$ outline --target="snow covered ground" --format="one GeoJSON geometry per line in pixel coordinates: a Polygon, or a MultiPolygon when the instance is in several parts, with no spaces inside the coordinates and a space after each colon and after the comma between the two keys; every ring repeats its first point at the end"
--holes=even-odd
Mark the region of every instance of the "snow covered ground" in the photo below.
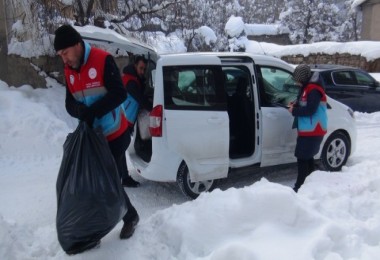
{"type": "MultiPolygon", "coordinates": [[[[295,179],[294,169],[275,172],[256,182],[261,176],[233,180],[224,184],[223,188],[203,195],[194,201],[185,200],[175,184],[157,183],[144,180],[135,175],[143,184],[137,189],[128,188],[127,192],[140,214],[141,220],[133,237],[125,241],[118,240],[121,222],[103,239],[100,247],[75,256],[67,256],[58,243],[55,226],[56,203],[55,184],[62,156],[62,146],[67,134],[76,128],[76,120],[71,118],[64,109],[64,89],[52,80],[47,80],[48,89],[34,89],[30,86],[10,87],[4,82],[0,81],[0,187],[0,259],[185,259],[240,259],[259,260],[278,259],[301,260],[380,259],[380,162],[378,158],[380,149],[380,112],[371,114],[356,113],[358,128],[357,149],[341,172],[334,173],[315,171],[296,195],[290,187],[295,179]]],[[[372,74],[379,80],[380,74],[372,74]]]]}
{"type": "MultiPolygon", "coordinates": [[[[100,247],[75,256],[67,256],[58,243],[55,226],[56,204],[55,184],[62,156],[62,146],[67,134],[75,129],[77,121],[69,116],[64,109],[64,88],[52,80],[47,80],[48,89],[34,89],[30,86],[10,87],[0,79],[0,202],[0,259],[134,259],[141,260],[160,259],[261,260],[323,260],[359,259],[364,260],[378,260],[380,255],[380,185],[379,162],[380,140],[380,112],[370,114],[356,113],[358,129],[357,149],[341,172],[334,173],[315,171],[296,195],[291,188],[295,178],[295,169],[275,170],[266,174],[264,179],[261,173],[254,173],[250,176],[240,176],[223,182],[217,190],[203,195],[193,202],[185,199],[175,184],[150,182],[134,175],[143,184],[140,188],[126,190],[142,218],[133,237],[125,241],[118,240],[121,222],[103,239],[100,247]]],[[[380,58],[380,48],[378,42],[334,43],[330,42],[302,45],[286,46],[250,41],[243,37],[232,44],[243,44],[248,52],[269,54],[279,57],[290,54],[331,53],[349,52],[355,54],[360,54],[370,60],[380,58]]],[[[160,37],[149,39],[159,53],[185,51],[183,43],[175,39],[166,40],[160,37]]],[[[29,43],[19,44],[12,42],[8,52],[27,57],[35,55],[29,43]]],[[[232,23],[225,28],[239,33],[243,28],[245,23],[232,23]]],[[[213,35],[209,30],[202,30],[204,37],[211,39],[213,35]]],[[[380,82],[380,73],[371,74],[380,82]]],[[[45,48],[51,48],[50,40],[46,42],[45,48]]]]}

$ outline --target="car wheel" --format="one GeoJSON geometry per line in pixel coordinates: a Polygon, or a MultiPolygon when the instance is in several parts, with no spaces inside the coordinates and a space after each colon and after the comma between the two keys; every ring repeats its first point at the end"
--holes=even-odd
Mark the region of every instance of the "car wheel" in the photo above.
{"type": "Polygon", "coordinates": [[[323,166],[325,170],[330,171],[340,171],[342,167],[346,162],[350,153],[350,142],[346,135],[340,132],[335,132],[327,139],[325,143],[323,148],[321,157],[323,166]]]}
{"type": "Polygon", "coordinates": [[[205,181],[193,182],[190,180],[190,176],[188,168],[186,164],[187,163],[182,162],[179,168],[177,176],[177,183],[183,193],[183,194],[192,199],[196,199],[200,194],[200,193],[210,191],[215,187],[216,181],[217,180],[209,180],[205,181]]]}

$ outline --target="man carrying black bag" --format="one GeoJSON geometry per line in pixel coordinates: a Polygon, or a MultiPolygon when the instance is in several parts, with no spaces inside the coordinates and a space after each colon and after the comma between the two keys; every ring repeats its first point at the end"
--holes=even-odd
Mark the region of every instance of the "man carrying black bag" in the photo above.
{"type": "MultiPolygon", "coordinates": [[[[63,25],[55,31],[54,47],[57,53],[62,59],[65,66],[66,92],[66,110],[72,116],[87,123],[90,127],[95,129],[100,128],[107,140],[110,149],[116,163],[119,174],[123,172],[126,168],[125,152],[128,146],[129,134],[126,130],[127,128],[127,123],[125,115],[121,108],[121,104],[126,99],[127,94],[123,85],[119,71],[111,55],[103,50],[92,47],[83,41],[79,33],[71,25],[63,25]]],[[[131,203],[126,193],[124,192],[128,210],[123,218],[124,224],[120,233],[120,239],[126,239],[132,236],[139,219],[138,213],[131,203]]],[[[99,243],[93,243],[94,246],[99,243]]]]}

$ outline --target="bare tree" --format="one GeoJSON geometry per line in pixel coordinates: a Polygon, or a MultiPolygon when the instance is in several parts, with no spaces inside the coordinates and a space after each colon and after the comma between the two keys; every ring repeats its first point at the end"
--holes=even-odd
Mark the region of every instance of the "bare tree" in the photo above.
{"type": "Polygon", "coordinates": [[[159,20],[163,23],[165,23],[167,19],[164,12],[170,9],[175,9],[176,6],[180,5],[185,2],[185,0],[179,1],[175,0],[165,1],[146,1],[136,0],[134,1],[125,1],[123,10],[124,16],[118,19],[111,19],[110,22],[115,23],[123,23],[129,21],[131,25],[126,28],[130,31],[144,32],[147,31],[161,31],[167,34],[168,30],[164,27],[166,26],[161,26],[155,22],[155,18],[159,20]],[[134,26],[133,20],[137,23],[142,24],[139,26],[134,26]]]}
{"type": "Polygon", "coordinates": [[[78,25],[85,25],[89,24],[90,17],[92,16],[94,4],[94,0],[75,0],[74,3],[74,7],[76,11],[76,13],[74,16],[78,25]]]}

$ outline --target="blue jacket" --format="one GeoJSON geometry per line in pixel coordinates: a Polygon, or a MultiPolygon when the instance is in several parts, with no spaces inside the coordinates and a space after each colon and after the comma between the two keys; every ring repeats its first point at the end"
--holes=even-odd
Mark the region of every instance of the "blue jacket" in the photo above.
{"type": "Polygon", "coordinates": [[[294,109],[292,113],[296,117],[298,133],[299,136],[324,136],[327,131],[327,98],[323,89],[317,84],[310,83],[301,89],[301,94],[299,97],[297,105],[294,109]]]}

